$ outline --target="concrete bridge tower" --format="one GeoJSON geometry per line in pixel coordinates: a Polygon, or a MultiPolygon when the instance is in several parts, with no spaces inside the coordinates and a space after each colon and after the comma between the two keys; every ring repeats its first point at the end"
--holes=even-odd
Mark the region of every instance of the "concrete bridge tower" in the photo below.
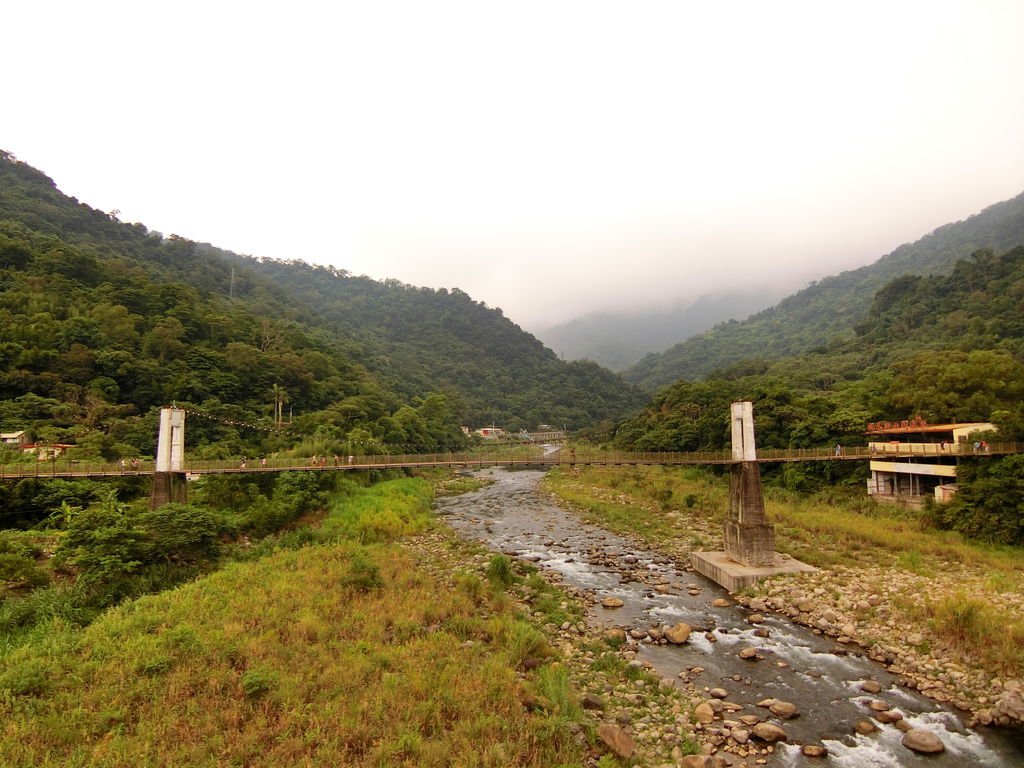
{"type": "Polygon", "coordinates": [[[742,401],[731,404],[732,442],[732,459],[730,482],[730,510],[723,527],[724,551],[694,552],[690,555],[691,566],[698,572],[723,586],[731,592],[735,592],[768,576],[790,572],[815,571],[813,567],[787,556],[775,553],[774,527],[766,519],[759,466],[756,455],[752,402],[742,401]]]}
{"type": "Polygon", "coordinates": [[[160,414],[158,441],[151,508],[156,508],[170,502],[187,503],[187,485],[184,467],[185,410],[176,408],[162,408],[160,414]]]}
{"type": "Polygon", "coordinates": [[[730,507],[729,516],[724,526],[725,553],[733,560],[747,566],[761,567],[774,565],[776,560],[774,528],[766,519],[759,467],[756,457],[752,403],[748,400],[731,404],[732,432],[732,452],[735,463],[731,466],[730,485],[730,507]]]}

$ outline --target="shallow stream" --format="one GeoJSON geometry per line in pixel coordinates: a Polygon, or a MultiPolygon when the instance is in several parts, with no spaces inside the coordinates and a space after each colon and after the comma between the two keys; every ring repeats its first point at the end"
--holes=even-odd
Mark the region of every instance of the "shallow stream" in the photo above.
{"type": "Polygon", "coordinates": [[[472,493],[438,500],[438,510],[459,534],[562,575],[563,582],[601,598],[614,595],[624,601],[622,608],[606,609],[595,603],[587,618],[591,626],[646,629],[683,622],[696,628],[685,646],[638,643],[638,660],[650,662],[659,677],[675,679],[682,688],[681,671],[689,675],[697,689],[721,687],[728,691],[727,701],[743,706],[733,717],[750,713],[773,719],[757,702],[771,697],[791,702],[799,708],[800,717],[782,722],[791,744],[780,743],[769,764],[779,766],[824,765],[848,768],[896,768],[904,765],[948,768],[1024,766],[1024,744],[1020,732],[997,729],[967,729],[958,713],[899,685],[884,666],[856,653],[842,654],[834,641],[769,613],[761,626],[769,637],[755,635],[756,627],[746,621],[749,612],[737,606],[713,607],[711,602],[729,594],[715,583],[602,528],[584,523],[538,490],[543,471],[491,469],[478,473],[495,483],[472,493]],[[879,725],[880,731],[866,736],[853,736],[853,723],[871,717],[868,702],[878,699],[901,711],[912,725],[928,728],[940,736],[947,750],[939,756],[920,756],[901,745],[902,733],[893,725],[879,725]],[[822,743],[830,752],[826,759],[803,757],[795,743],[822,743]],[[878,681],[882,691],[870,696],[859,689],[864,680],[878,681]],[[739,650],[755,646],[760,657],[756,662],[740,659],[739,650]]]}

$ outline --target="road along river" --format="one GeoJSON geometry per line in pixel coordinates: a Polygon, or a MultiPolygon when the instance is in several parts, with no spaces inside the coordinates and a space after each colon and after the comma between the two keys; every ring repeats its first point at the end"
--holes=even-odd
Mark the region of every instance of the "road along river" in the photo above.
{"type": "MultiPolygon", "coordinates": [[[[558,574],[564,583],[595,596],[587,621],[593,627],[620,627],[641,636],[653,628],[655,638],[629,639],[637,660],[651,664],[657,677],[673,679],[684,692],[715,699],[716,719],[703,727],[705,734],[726,744],[727,719],[734,729],[744,716],[755,716],[783,727],[788,741],[778,743],[767,764],[782,766],[817,765],[857,768],[916,766],[947,768],[1024,766],[1024,747],[1019,730],[967,729],[958,713],[904,687],[880,663],[768,612],[761,618],[731,603],[724,588],[607,530],[585,523],[538,490],[543,471],[491,469],[476,474],[495,482],[475,492],[437,500],[438,511],[459,534],[558,574]],[[946,749],[939,755],[920,755],[901,744],[907,725],[937,734],[946,749]],[[657,643],[660,628],[684,622],[694,628],[687,643],[679,645],[657,643]],[[782,720],[762,704],[772,699],[794,704],[800,715],[782,720]],[[801,744],[821,744],[829,750],[826,758],[808,758],[801,753],[801,744]],[[618,597],[624,604],[612,610],[599,605],[604,597],[618,597]],[[878,730],[857,735],[856,725],[868,721],[878,730]],[[880,722],[897,717],[902,713],[904,724],[880,722]]],[[[720,752],[740,766],[742,759],[720,752]]]]}

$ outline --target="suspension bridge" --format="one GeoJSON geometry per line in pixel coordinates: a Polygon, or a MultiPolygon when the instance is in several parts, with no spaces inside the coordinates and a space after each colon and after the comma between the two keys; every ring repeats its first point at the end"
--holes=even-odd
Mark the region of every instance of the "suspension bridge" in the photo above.
{"type": "MultiPolygon", "coordinates": [[[[0,479],[38,478],[92,478],[146,476],[159,472],[179,472],[190,476],[302,471],[360,471],[385,469],[523,467],[546,468],[562,466],[681,466],[726,465],[737,463],[731,449],[689,452],[661,451],[619,451],[567,443],[539,445],[516,442],[487,444],[468,451],[421,453],[390,453],[385,450],[370,454],[303,457],[249,457],[234,459],[194,460],[184,456],[183,417],[179,428],[172,430],[182,438],[164,437],[164,458],[102,462],[84,461],[62,457],[28,463],[0,464],[0,479]]],[[[890,443],[868,446],[837,446],[783,449],[758,448],[756,460],[760,463],[839,462],[850,461],[1007,455],[1024,452],[1024,443],[1002,442],[975,449],[972,443],[890,443]]]]}
{"type": "MultiPolygon", "coordinates": [[[[185,460],[177,470],[191,476],[302,471],[353,471],[430,468],[452,468],[477,469],[494,467],[547,468],[562,466],[680,466],[725,465],[736,463],[729,450],[694,452],[632,452],[583,447],[572,448],[567,444],[547,454],[541,446],[507,444],[479,448],[471,451],[453,452],[361,455],[317,458],[259,458],[240,460],[185,460]]],[[[995,456],[1024,453],[1024,443],[991,443],[986,450],[973,451],[970,445],[922,450],[922,446],[909,444],[884,450],[871,450],[864,446],[844,447],[838,455],[833,448],[759,449],[756,461],[763,464],[821,461],[837,462],[888,459],[995,456]]],[[[152,476],[156,471],[156,462],[150,458],[136,462],[91,462],[59,458],[54,460],[0,465],[0,479],[41,478],[90,478],[152,476]]]]}
{"type": "MultiPolygon", "coordinates": [[[[202,475],[279,473],[299,471],[344,472],[375,470],[448,468],[473,470],[492,467],[533,468],[604,466],[689,466],[732,465],[739,462],[732,449],[690,452],[609,450],[568,442],[559,444],[495,443],[460,452],[402,453],[375,452],[359,455],[299,457],[249,457],[226,460],[192,460],[184,452],[184,409],[164,408],[161,413],[156,459],[91,463],[62,457],[28,463],[0,465],[0,481],[27,478],[67,478],[154,477],[154,503],[185,498],[184,481],[202,475]]],[[[833,446],[813,448],[758,449],[755,461],[762,464],[801,462],[840,462],[874,460],[956,460],[963,457],[1007,455],[1024,452],[1024,444],[1011,442],[991,443],[907,443],[885,442],[859,446],[833,446]]]]}

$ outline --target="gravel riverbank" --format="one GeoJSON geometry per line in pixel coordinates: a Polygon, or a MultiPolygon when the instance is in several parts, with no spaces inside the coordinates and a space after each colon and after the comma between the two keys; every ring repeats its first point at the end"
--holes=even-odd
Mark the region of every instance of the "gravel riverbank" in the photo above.
{"type": "MultiPolygon", "coordinates": [[[[1020,675],[1020,653],[995,657],[990,649],[999,642],[999,622],[991,623],[993,617],[1015,618],[1024,615],[1024,572],[998,572],[930,554],[894,552],[821,536],[814,544],[822,549],[824,561],[843,560],[843,564],[821,566],[817,573],[774,577],[733,598],[755,616],[788,620],[830,640],[837,655],[863,655],[879,662],[902,686],[959,709],[969,725],[1021,727],[1024,720],[1024,682],[1020,675]],[[978,621],[982,611],[988,621],[978,621]]],[[[698,509],[664,509],[664,505],[617,489],[589,485],[584,478],[568,479],[572,497],[587,495],[605,505],[613,504],[648,519],[657,517],[660,527],[656,536],[631,535],[638,545],[668,557],[679,567],[687,567],[690,551],[722,549],[720,516],[716,519],[698,509]]],[[[630,537],[628,511],[620,522],[580,503],[577,512],[591,522],[607,525],[630,537]]],[[[779,551],[786,551],[789,537],[785,530],[777,531],[779,551]]],[[[696,704],[712,698],[696,684],[696,704]]],[[[695,737],[707,744],[706,734],[699,729],[695,737]]],[[[717,728],[710,741],[719,741],[721,727],[717,728]]]]}

